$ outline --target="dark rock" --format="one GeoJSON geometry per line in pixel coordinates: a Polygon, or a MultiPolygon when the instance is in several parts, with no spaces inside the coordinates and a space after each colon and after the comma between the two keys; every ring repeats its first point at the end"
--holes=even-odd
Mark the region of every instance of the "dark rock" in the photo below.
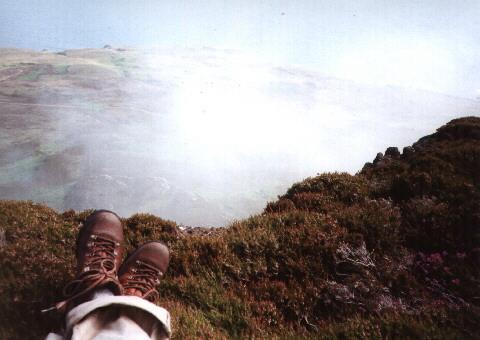
{"type": "Polygon", "coordinates": [[[363,171],[367,169],[370,169],[374,166],[372,162],[366,162],[363,167],[362,170],[363,171]]]}
{"type": "Polygon", "coordinates": [[[415,151],[413,147],[409,146],[403,148],[403,157],[410,157],[415,151]]]}
{"type": "Polygon", "coordinates": [[[384,157],[382,153],[381,152],[377,153],[377,154],[374,160],[373,159],[373,164],[376,164],[382,160],[383,160],[384,157]]]}
{"type": "Polygon", "coordinates": [[[397,147],[388,147],[385,152],[385,156],[389,156],[393,158],[398,158],[400,155],[400,153],[397,147]]]}

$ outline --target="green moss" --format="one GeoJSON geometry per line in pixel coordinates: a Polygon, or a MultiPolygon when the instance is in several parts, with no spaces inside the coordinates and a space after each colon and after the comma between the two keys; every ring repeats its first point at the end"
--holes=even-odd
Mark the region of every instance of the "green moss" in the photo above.
{"type": "Polygon", "coordinates": [[[17,78],[18,80],[29,81],[35,81],[43,74],[43,70],[41,69],[34,69],[36,70],[32,70],[26,74],[22,75],[17,78]]]}
{"type": "Polygon", "coordinates": [[[62,65],[56,65],[54,66],[54,70],[55,74],[62,75],[67,74],[69,69],[70,65],[66,65],[60,64],[62,65]]]}

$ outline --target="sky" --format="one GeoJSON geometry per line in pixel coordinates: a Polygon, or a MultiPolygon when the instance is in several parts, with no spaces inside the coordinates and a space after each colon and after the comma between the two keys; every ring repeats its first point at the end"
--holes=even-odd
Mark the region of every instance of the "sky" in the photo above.
{"type": "Polygon", "coordinates": [[[480,23],[480,1],[455,1],[438,0],[412,1],[340,1],[303,0],[289,1],[156,1],[93,0],[79,1],[45,0],[1,0],[0,5],[0,47],[60,50],[82,48],[102,47],[106,44],[125,47],[202,48],[231,49],[272,64],[297,66],[329,76],[375,85],[391,85],[437,92],[465,98],[480,98],[480,23]]]}

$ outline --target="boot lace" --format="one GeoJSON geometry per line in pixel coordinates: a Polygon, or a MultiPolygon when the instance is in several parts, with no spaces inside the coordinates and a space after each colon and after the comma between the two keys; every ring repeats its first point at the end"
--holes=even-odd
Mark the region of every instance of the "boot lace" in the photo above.
{"type": "Polygon", "coordinates": [[[156,288],[160,283],[160,279],[163,275],[163,273],[153,266],[147,263],[137,260],[136,262],[136,266],[132,268],[124,283],[122,284],[124,291],[130,289],[134,289],[138,290],[142,292],[142,298],[146,299],[153,302],[160,296],[156,288]]]}
{"type": "Polygon", "coordinates": [[[119,243],[98,235],[91,235],[87,247],[87,252],[85,262],[81,273],[77,275],[75,279],[67,284],[62,292],[67,299],[60,302],[50,309],[64,310],[68,303],[91,292],[101,284],[111,283],[120,287],[117,277],[115,262],[115,258],[117,254],[116,248],[120,245],[119,243]]]}

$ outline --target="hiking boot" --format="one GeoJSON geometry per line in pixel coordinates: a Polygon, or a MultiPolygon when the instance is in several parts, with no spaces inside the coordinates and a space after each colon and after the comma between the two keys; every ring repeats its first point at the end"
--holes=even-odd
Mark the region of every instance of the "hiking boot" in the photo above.
{"type": "Polygon", "coordinates": [[[56,308],[60,310],[68,310],[79,304],[88,300],[96,289],[101,288],[106,288],[111,289],[114,294],[119,295],[122,293],[122,288],[118,280],[117,274],[119,269],[123,254],[123,242],[124,240],[122,224],[118,216],[113,212],[105,210],[97,210],[87,217],[82,228],[79,233],[76,243],[76,251],[77,267],[75,279],[69,283],[64,289],[64,293],[67,299],[57,304],[56,308]]]}
{"type": "Polygon", "coordinates": [[[148,242],[140,247],[125,260],[119,271],[119,280],[123,288],[123,295],[137,296],[147,300],[153,302],[157,299],[159,294],[157,290],[161,278],[167,270],[169,262],[169,250],[163,243],[157,242],[148,242]]]}

